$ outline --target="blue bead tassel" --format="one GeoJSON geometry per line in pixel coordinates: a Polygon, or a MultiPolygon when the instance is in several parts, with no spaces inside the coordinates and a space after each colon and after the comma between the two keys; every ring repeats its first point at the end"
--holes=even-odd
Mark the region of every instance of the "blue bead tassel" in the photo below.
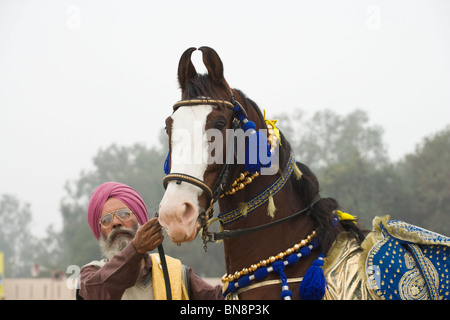
{"type": "Polygon", "coordinates": [[[299,290],[300,295],[301,299],[306,300],[321,300],[323,297],[327,288],[327,284],[323,270],[324,261],[323,263],[324,254],[320,254],[318,258],[314,261],[312,265],[307,271],[300,285],[299,290]]]}
{"type": "Polygon", "coordinates": [[[282,283],[281,286],[282,287],[281,296],[284,300],[291,300],[292,295],[292,291],[290,289],[289,291],[289,286],[287,282],[287,278],[284,272],[284,268],[285,266],[283,261],[277,260],[279,261],[274,262],[272,265],[273,270],[279,274],[282,283]]]}
{"type": "Polygon", "coordinates": [[[260,172],[261,168],[270,167],[272,161],[271,156],[270,148],[268,144],[265,136],[260,132],[255,131],[249,136],[248,141],[246,148],[245,163],[244,170],[253,173],[260,172]]]}
{"type": "Polygon", "coordinates": [[[170,173],[169,163],[170,151],[170,149],[168,153],[168,154],[164,163],[164,172],[166,175],[170,173]]]}
{"type": "Polygon", "coordinates": [[[260,132],[256,131],[256,126],[254,122],[248,120],[241,106],[237,103],[235,103],[235,109],[234,109],[236,116],[242,124],[242,128],[244,132],[248,133],[248,142],[246,145],[246,149],[244,170],[253,173],[260,172],[261,168],[266,167],[270,167],[272,161],[271,156],[270,147],[265,136],[260,132]]]}

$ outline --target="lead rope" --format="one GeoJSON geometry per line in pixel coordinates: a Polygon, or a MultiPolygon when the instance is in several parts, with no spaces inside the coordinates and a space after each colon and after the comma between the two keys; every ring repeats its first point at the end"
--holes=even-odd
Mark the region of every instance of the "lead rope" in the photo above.
{"type": "MultiPolygon", "coordinates": [[[[161,265],[163,272],[165,285],[166,293],[166,300],[172,300],[172,296],[171,289],[170,281],[167,264],[164,251],[162,244],[160,244],[157,249],[159,254],[161,265]]],[[[157,211],[154,217],[158,217],[159,213],[157,211]]]]}

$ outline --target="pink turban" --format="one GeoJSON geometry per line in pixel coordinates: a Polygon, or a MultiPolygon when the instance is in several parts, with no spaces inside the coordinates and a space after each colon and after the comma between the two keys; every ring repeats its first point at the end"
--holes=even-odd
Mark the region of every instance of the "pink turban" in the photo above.
{"type": "Polygon", "coordinates": [[[93,233],[98,240],[100,238],[101,234],[99,222],[101,217],[103,208],[106,201],[110,198],[114,198],[123,202],[133,213],[136,217],[139,223],[142,225],[148,220],[148,213],[144,201],[134,189],[124,184],[113,182],[107,182],[97,187],[93,193],[89,202],[87,213],[88,218],[88,222],[93,233]]]}

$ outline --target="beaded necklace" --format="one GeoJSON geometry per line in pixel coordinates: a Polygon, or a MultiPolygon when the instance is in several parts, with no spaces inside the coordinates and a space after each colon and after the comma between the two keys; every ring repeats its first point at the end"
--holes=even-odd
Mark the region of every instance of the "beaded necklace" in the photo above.
{"type": "MultiPolygon", "coordinates": [[[[319,247],[319,242],[316,237],[316,231],[313,231],[307,238],[284,251],[274,256],[268,258],[232,274],[226,275],[221,279],[224,284],[224,297],[235,292],[239,289],[249,286],[253,280],[261,280],[267,277],[270,273],[274,271],[279,274],[281,281],[281,297],[285,300],[291,300],[292,292],[289,287],[286,275],[283,273],[286,266],[295,264],[300,258],[304,258],[310,255],[311,251],[319,247]]],[[[300,288],[300,295],[305,299],[309,299],[310,289],[309,287],[311,282],[317,282],[317,271],[322,272],[321,276],[323,279],[323,272],[321,267],[323,266],[323,254],[320,254],[318,258],[308,270],[303,279],[301,286],[302,287],[303,282],[308,283],[303,286],[305,290],[302,296],[302,288],[300,288]],[[316,271],[317,267],[321,270],[316,271]]]]}

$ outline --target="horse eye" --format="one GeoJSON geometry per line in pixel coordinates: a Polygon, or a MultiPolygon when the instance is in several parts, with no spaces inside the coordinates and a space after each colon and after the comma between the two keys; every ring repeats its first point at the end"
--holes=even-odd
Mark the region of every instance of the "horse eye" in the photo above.
{"type": "Polygon", "coordinates": [[[214,128],[219,129],[217,130],[221,130],[226,126],[226,122],[223,120],[219,120],[214,123],[214,128]]]}

